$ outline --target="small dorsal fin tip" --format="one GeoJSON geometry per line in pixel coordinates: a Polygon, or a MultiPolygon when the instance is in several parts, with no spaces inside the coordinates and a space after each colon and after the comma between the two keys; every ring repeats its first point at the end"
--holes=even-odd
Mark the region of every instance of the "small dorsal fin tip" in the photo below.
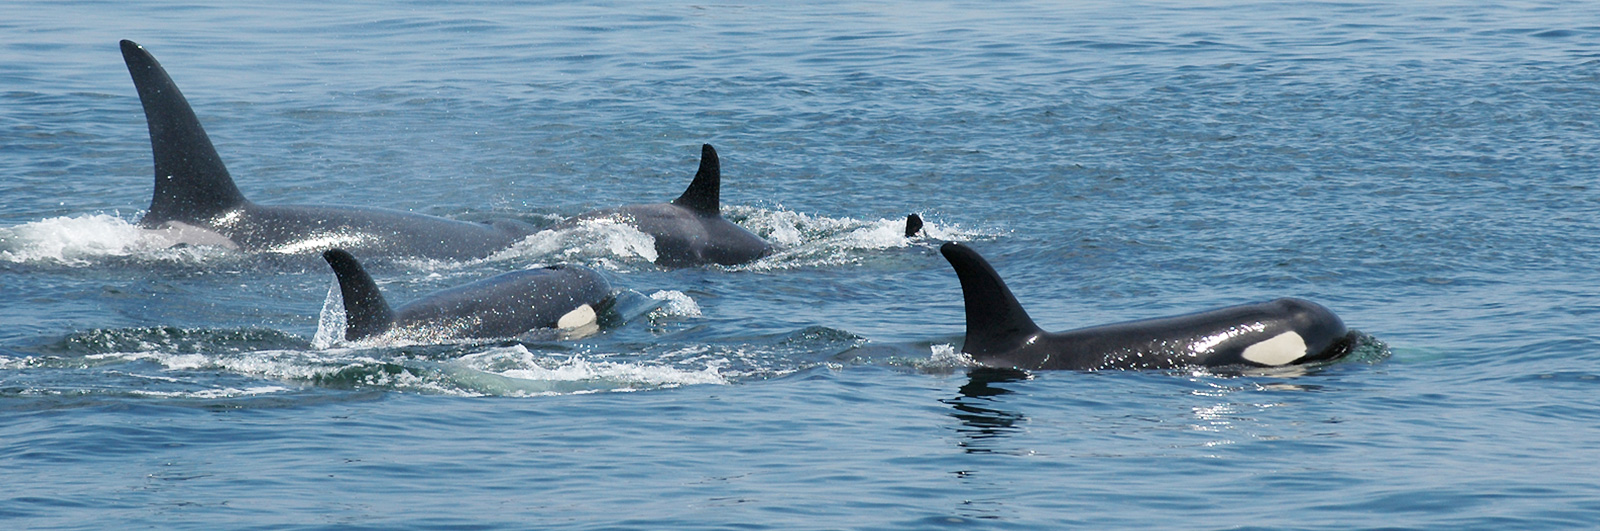
{"type": "Polygon", "coordinates": [[[907,216],[906,221],[904,235],[907,238],[915,237],[921,230],[924,224],[922,219],[917,213],[912,213],[907,216]]]}
{"type": "Polygon", "coordinates": [[[671,203],[694,211],[701,214],[720,215],[720,160],[714,148],[709,144],[703,144],[699,168],[692,182],[679,197],[671,203]]]}

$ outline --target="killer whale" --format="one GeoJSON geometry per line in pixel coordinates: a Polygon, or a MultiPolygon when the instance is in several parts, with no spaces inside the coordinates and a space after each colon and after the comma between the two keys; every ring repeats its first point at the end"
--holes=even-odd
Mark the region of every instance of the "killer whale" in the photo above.
{"type": "Polygon", "coordinates": [[[904,234],[904,238],[913,238],[920,232],[924,224],[920,216],[915,213],[907,215],[904,234]]]}
{"type": "Polygon", "coordinates": [[[720,161],[716,150],[709,144],[703,144],[699,168],[692,182],[678,198],[666,203],[631,205],[587,212],[559,223],[557,228],[566,227],[585,220],[604,219],[617,219],[653,237],[657,256],[655,263],[664,267],[690,267],[709,264],[736,265],[756,260],[771,253],[773,247],[760,237],[720,216],[720,161]]]}
{"type": "Polygon", "coordinates": [[[162,231],[177,243],[219,245],[251,252],[298,254],[340,247],[371,255],[444,259],[483,258],[537,231],[533,226],[514,220],[474,223],[388,209],[336,206],[261,205],[248,201],[239,190],[192,109],[166,71],[146,49],[130,40],[121,40],[121,50],[145,111],[154,158],[155,182],[151,205],[138,224],[143,228],[162,231]]]}
{"type": "Polygon", "coordinates": [[[962,350],[983,366],[1005,369],[1048,370],[1155,369],[1232,366],[1274,367],[1335,359],[1349,352],[1355,337],[1335,314],[1314,302],[1292,298],[1222,308],[1185,315],[1089,327],[1056,333],[1043,331],[1028,315],[992,266],[979,254],[961,243],[947,242],[939,249],[957,273],[963,292],[967,329],[962,350]]]}
{"type": "Polygon", "coordinates": [[[541,328],[572,330],[597,325],[597,313],[614,299],[610,285],[599,273],[581,266],[563,265],[512,272],[433,293],[396,309],[390,307],[372,278],[352,254],[342,249],[331,249],[323,252],[323,256],[333,270],[339,283],[346,315],[345,340],[353,341],[391,332],[433,340],[512,337],[541,328]]]}

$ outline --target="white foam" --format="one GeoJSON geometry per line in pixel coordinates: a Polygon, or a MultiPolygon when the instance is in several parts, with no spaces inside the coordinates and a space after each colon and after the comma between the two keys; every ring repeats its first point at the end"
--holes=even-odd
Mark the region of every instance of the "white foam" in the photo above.
{"type": "MultiPolygon", "coordinates": [[[[791,247],[804,243],[806,234],[804,230],[817,224],[817,219],[797,212],[783,210],[780,205],[778,210],[769,210],[740,206],[726,206],[723,213],[730,217],[742,219],[741,225],[746,229],[761,236],[773,245],[780,247],[791,247]]],[[[819,218],[828,221],[835,221],[828,218],[819,218]]]]}
{"type": "Polygon", "coordinates": [[[38,261],[53,261],[79,265],[86,263],[86,258],[100,256],[125,256],[145,247],[144,230],[119,218],[104,213],[84,216],[51,218],[14,227],[0,229],[0,259],[15,262],[38,261]]]}
{"type": "Polygon", "coordinates": [[[200,369],[206,367],[210,364],[210,361],[204,354],[160,354],[158,360],[170,370],[191,370],[200,369]]]}
{"type": "Polygon", "coordinates": [[[906,247],[931,240],[950,241],[965,241],[984,234],[953,225],[939,224],[926,220],[920,236],[909,238],[904,237],[905,219],[901,217],[872,220],[816,216],[785,210],[781,206],[776,210],[737,206],[724,207],[725,213],[747,229],[768,240],[778,250],[770,256],[756,262],[742,266],[737,269],[762,271],[787,268],[853,264],[859,262],[863,255],[862,251],[870,251],[906,247]]]}
{"type": "Polygon", "coordinates": [[[644,384],[652,386],[670,386],[703,384],[726,385],[727,381],[718,374],[716,367],[708,367],[701,371],[693,372],[667,367],[628,363],[592,362],[579,358],[574,358],[555,368],[533,367],[497,373],[503,376],[527,380],[557,381],[604,380],[644,384]]]}
{"type": "Polygon", "coordinates": [[[165,391],[133,390],[132,394],[142,396],[165,398],[194,398],[201,399],[234,398],[278,393],[288,391],[289,388],[278,386],[260,386],[242,389],[234,388],[220,388],[195,391],[165,391]]]}
{"type": "Polygon", "coordinates": [[[168,353],[151,350],[88,355],[87,359],[98,360],[145,361],[159,364],[166,370],[195,370],[211,368],[215,367],[212,359],[203,354],[188,354],[168,353]]]}
{"type": "Polygon", "coordinates": [[[609,269],[616,269],[620,267],[611,260],[654,262],[657,257],[654,238],[625,223],[614,219],[592,219],[578,222],[575,226],[565,228],[544,230],[526,237],[509,248],[496,253],[488,258],[491,262],[531,256],[536,257],[548,257],[561,261],[588,263],[609,269]]]}
{"type": "MultiPolygon", "coordinates": [[[[205,370],[220,369],[245,375],[287,379],[304,379],[331,373],[341,369],[344,365],[331,369],[324,367],[316,367],[310,362],[314,359],[299,351],[262,351],[223,355],[185,354],[164,353],[157,351],[138,351],[91,355],[86,357],[94,359],[153,362],[160,365],[166,370],[205,370]]],[[[377,362],[367,357],[366,361],[377,362]]]]}
{"type": "Polygon", "coordinates": [[[95,258],[133,256],[157,260],[195,262],[217,253],[229,253],[227,245],[205,245],[170,248],[180,243],[212,242],[216,239],[196,236],[197,227],[149,230],[116,216],[105,214],[82,215],[50,218],[13,227],[0,228],[0,260],[15,262],[45,261],[77,266],[87,265],[95,258]]]}
{"type": "Polygon", "coordinates": [[[581,356],[572,356],[564,360],[555,360],[530,352],[521,344],[491,349],[487,351],[462,357],[456,363],[468,368],[519,380],[575,382],[580,381],[611,382],[615,386],[597,385],[597,390],[606,388],[663,387],[706,384],[725,385],[729,383],[719,372],[719,364],[708,364],[701,370],[688,370],[657,364],[626,362],[591,361],[581,356]]]}
{"type": "Polygon", "coordinates": [[[354,346],[369,347],[395,347],[419,345],[441,345],[479,342],[487,338],[472,337],[467,331],[482,324],[482,315],[472,314],[453,318],[436,320],[426,323],[392,327],[382,333],[371,336],[349,343],[354,346]]]}
{"type": "Polygon", "coordinates": [[[689,369],[649,362],[616,362],[588,359],[582,356],[558,357],[529,351],[523,344],[492,348],[442,363],[410,359],[386,360],[371,357],[357,350],[338,348],[315,352],[293,351],[263,351],[224,355],[172,354],[153,352],[123,353],[107,356],[129,360],[143,360],[161,364],[168,370],[220,370],[242,375],[282,380],[313,380],[355,369],[362,385],[456,395],[520,395],[559,394],[708,384],[725,385],[730,382],[719,372],[720,363],[698,363],[699,367],[689,369]],[[397,364],[408,368],[401,371],[362,369],[371,366],[397,364]]]}
{"type": "Polygon", "coordinates": [[[322,310],[319,314],[318,327],[311,341],[312,347],[318,349],[327,349],[343,340],[347,324],[347,316],[343,305],[341,288],[335,277],[327,293],[322,310]]]}
{"type": "Polygon", "coordinates": [[[936,344],[931,346],[931,356],[924,368],[955,368],[970,367],[976,365],[975,360],[968,354],[959,350],[953,344],[936,344]]]}
{"type": "Polygon", "coordinates": [[[659,316],[682,317],[698,317],[702,315],[701,309],[693,299],[680,291],[670,290],[653,292],[649,297],[655,300],[664,301],[663,305],[654,312],[659,316]]]}

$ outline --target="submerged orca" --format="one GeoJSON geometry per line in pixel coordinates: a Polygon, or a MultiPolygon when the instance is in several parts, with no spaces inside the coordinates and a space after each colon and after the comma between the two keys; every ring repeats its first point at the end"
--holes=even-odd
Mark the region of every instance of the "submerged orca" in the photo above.
{"type": "Polygon", "coordinates": [[[397,309],[391,309],[371,277],[350,253],[341,249],[331,249],[322,254],[333,270],[339,283],[346,315],[345,339],[352,341],[392,331],[402,334],[414,334],[433,340],[475,338],[506,338],[543,328],[571,330],[597,325],[597,312],[613,299],[610,285],[598,272],[580,266],[564,265],[513,272],[433,293],[397,309]]]}
{"type": "Polygon", "coordinates": [[[958,275],[963,290],[967,328],[963,351],[984,366],[1009,369],[1042,370],[1159,369],[1199,366],[1242,366],[1273,367],[1335,359],[1349,352],[1355,337],[1335,314],[1319,304],[1299,299],[1285,298],[1263,303],[1227,307],[1193,314],[1091,327],[1057,333],[1045,332],[1034,323],[993,268],[978,253],[959,243],[949,242],[940,249],[958,275]]]}
{"type": "Polygon", "coordinates": [[[337,206],[258,205],[247,200],[239,191],[186,99],[156,59],[142,46],[124,39],[120,48],[145,110],[154,158],[155,183],[151,206],[139,223],[142,228],[168,231],[180,243],[198,243],[227,246],[253,252],[306,253],[337,247],[353,249],[373,255],[419,257],[441,259],[482,258],[537,231],[528,224],[510,220],[487,223],[466,222],[395,210],[337,206]]]}
{"type": "Polygon", "coordinates": [[[723,218],[720,212],[720,162],[715,149],[710,144],[704,144],[699,168],[692,182],[679,197],[667,203],[632,205],[586,212],[562,223],[568,225],[585,220],[615,218],[653,237],[657,255],[656,264],[667,267],[689,267],[708,264],[735,265],[756,260],[771,253],[772,246],[762,238],[723,218]]]}

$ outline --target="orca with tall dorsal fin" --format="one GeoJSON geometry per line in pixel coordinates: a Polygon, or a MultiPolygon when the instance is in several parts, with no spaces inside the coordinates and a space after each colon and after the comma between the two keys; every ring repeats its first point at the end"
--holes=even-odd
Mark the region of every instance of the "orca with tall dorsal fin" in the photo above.
{"type": "Polygon", "coordinates": [[[240,192],[186,99],[161,65],[145,48],[125,39],[120,46],[147,118],[154,159],[155,183],[151,206],[139,223],[142,228],[166,231],[176,242],[221,245],[251,252],[310,253],[340,246],[371,255],[444,259],[482,258],[508,246],[537,231],[529,224],[511,220],[483,223],[466,222],[396,210],[338,206],[261,205],[248,201],[240,192]]]}
{"type": "Polygon", "coordinates": [[[693,181],[679,197],[668,203],[633,205],[587,212],[565,221],[561,225],[568,225],[585,220],[615,218],[653,237],[657,256],[655,263],[665,267],[689,267],[708,264],[735,265],[753,261],[772,253],[772,246],[760,237],[720,216],[720,161],[715,149],[710,144],[703,144],[700,165],[693,181]]]}
{"type": "Polygon", "coordinates": [[[351,341],[391,333],[404,337],[438,340],[473,338],[510,338],[538,329],[575,330],[597,325],[597,315],[615,298],[610,285],[601,274],[582,266],[562,265],[507,273],[476,282],[436,292],[396,309],[390,307],[375,282],[353,255],[341,248],[322,252],[339,281],[346,316],[345,339],[351,341]]]}
{"type": "Polygon", "coordinates": [[[1347,330],[1342,321],[1325,307],[1309,301],[1285,298],[1263,303],[1233,306],[1192,314],[1091,327],[1056,333],[1044,332],[1026,312],[992,266],[976,252],[961,243],[949,242],[939,248],[956,272],[962,287],[968,329],[962,349],[981,365],[1005,369],[1052,370],[1157,369],[1233,366],[1275,367],[1341,358],[1352,349],[1356,333],[1347,330]]]}

